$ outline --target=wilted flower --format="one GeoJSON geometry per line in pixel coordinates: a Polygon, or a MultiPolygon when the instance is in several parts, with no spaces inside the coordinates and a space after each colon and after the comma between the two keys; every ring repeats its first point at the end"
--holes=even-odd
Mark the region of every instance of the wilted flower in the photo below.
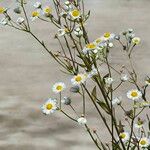
{"type": "Polygon", "coordinates": [[[62,92],[66,87],[66,85],[62,82],[57,82],[59,83],[55,83],[52,88],[53,92],[57,94],[58,93],[62,92]]]}
{"type": "Polygon", "coordinates": [[[140,99],[142,97],[142,93],[138,90],[136,89],[132,89],[134,90],[131,90],[127,92],[127,96],[129,99],[136,100],[140,99]]]}
{"type": "Polygon", "coordinates": [[[84,125],[88,122],[87,121],[85,117],[79,117],[81,118],[77,118],[79,119],[77,120],[79,124],[80,125],[84,125]]]}
{"type": "Polygon", "coordinates": [[[129,139],[129,133],[127,132],[122,132],[122,134],[121,132],[119,136],[123,142],[127,142],[129,139]]]}
{"type": "Polygon", "coordinates": [[[139,144],[140,147],[145,148],[149,146],[150,144],[150,139],[146,138],[148,137],[144,137],[140,139],[139,144]]]}
{"type": "Polygon", "coordinates": [[[140,39],[139,37],[135,37],[132,39],[132,43],[137,45],[138,44],[139,44],[141,40],[140,39]]]}
{"type": "Polygon", "coordinates": [[[24,22],[24,18],[23,17],[19,17],[17,20],[18,25],[19,24],[22,24],[24,22]]]}
{"type": "Polygon", "coordinates": [[[41,106],[43,113],[47,115],[56,111],[57,107],[57,101],[55,99],[51,99],[51,98],[47,100],[45,104],[43,104],[42,108],[41,106]]]}

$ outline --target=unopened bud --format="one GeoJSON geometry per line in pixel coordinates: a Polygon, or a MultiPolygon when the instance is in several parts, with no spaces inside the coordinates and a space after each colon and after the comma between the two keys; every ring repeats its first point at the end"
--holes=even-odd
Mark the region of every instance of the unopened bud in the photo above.
{"type": "Polygon", "coordinates": [[[74,86],[70,88],[70,92],[74,93],[78,93],[80,89],[79,90],[79,86],[74,86]]]}

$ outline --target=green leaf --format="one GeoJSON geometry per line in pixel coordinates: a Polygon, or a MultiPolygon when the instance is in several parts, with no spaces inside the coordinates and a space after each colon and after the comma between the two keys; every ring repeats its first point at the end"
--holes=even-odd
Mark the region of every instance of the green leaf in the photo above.
{"type": "Polygon", "coordinates": [[[86,22],[89,18],[90,16],[90,12],[91,14],[90,9],[87,14],[86,16],[85,14],[85,20],[86,22]]]}
{"type": "Polygon", "coordinates": [[[97,101],[97,102],[102,109],[107,113],[110,114],[109,110],[105,102],[101,101],[97,101]]]}
{"type": "Polygon", "coordinates": [[[91,93],[94,101],[96,101],[97,97],[96,86],[95,86],[92,91],[92,93],[91,93]]]}

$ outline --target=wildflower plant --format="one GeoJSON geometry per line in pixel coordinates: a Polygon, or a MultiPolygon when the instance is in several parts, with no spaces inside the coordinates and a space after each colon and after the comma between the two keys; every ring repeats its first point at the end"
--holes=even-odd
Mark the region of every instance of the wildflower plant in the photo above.
{"type": "Polygon", "coordinates": [[[14,20],[10,13],[10,8],[6,8],[0,5],[0,13],[3,17],[0,23],[4,26],[7,26],[26,33],[33,37],[45,50],[62,68],[64,73],[66,73],[72,78],[68,81],[71,85],[70,92],[80,96],[82,101],[82,113],[78,114],[72,103],[74,100],[66,95],[63,97],[65,91],[68,87],[62,82],[55,83],[51,89],[58,96],[57,99],[50,98],[42,105],[41,109],[44,114],[48,115],[57,111],[65,115],[69,119],[80,125],[88,132],[91,139],[94,143],[97,149],[104,150],[110,149],[119,150],[131,150],[150,149],[150,118],[148,113],[150,105],[150,101],[147,98],[147,90],[150,84],[150,80],[149,76],[146,77],[142,84],[139,84],[139,78],[132,62],[132,54],[140,42],[140,38],[135,36],[133,29],[128,29],[118,34],[106,32],[94,40],[90,39],[87,32],[86,25],[90,16],[90,11],[87,11],[84,4],[84,0],[70,0],[63,2],[60,0],[52,0],[54,7],[50,5],[45,5],[39,1],[33,4],[33,10],[31,14],[27,13],[28,1],[24,0],[16,0],[17,6],[13,11],[18,16],[17,20],[14,20]],[[36,20],[49,23],[57,28],[55,38],[60,45],[61,49],[56,53],[49,49],[44,41],[39,38],[32,30],[32,22],[36,20]],[[91,101],[92,105],[91,108],[97,113],[99,117],[105,125],[109,135],[108,141],[103,141],[102,135],[99,134],[99,131],[89,126],[88,121],[88,117],[86,113],[86,107],[87,101],[91,101]],[[118,44],[121,48],[121,50],[128,60],[130,65],[128,67],[124,65],[118,69],[110,63],[110,53],[115,44],[118,44]],[[77,117],[73,117],[63,109],[63,105],[70,106],[77,117]],[[131,88],[127,91],[123,91],[122,95],[116,96],[121,87],[126,84],[131,88]],[[118,117],[117,112],[119,108],[124,114],[121,118],[118,117]],[[101,69],[102,66],[105,66],[106,73],[105,75],[101,69]],[[126,107],[126,103],[130,103],[129,107],[126,107]]]}

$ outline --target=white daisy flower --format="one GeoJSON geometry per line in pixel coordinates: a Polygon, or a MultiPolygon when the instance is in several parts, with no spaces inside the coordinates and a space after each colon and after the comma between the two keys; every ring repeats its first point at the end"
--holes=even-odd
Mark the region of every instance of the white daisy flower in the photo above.
{"type": "Polygon", "coordinates": [[[19,17],[16,22],[19,24],[21,24],[25,21],[23,17],[19,17]]]}
{"type": "Polygon", "coordinates": [[[46,104],[43,104],[41,108],[43,113],[47,115],[51,113],[54,113],[56,111],[57,107],[57,101],[54,99],[50,99],[52,98],[48,99],[45,103],[46,104]]]}
{"type": "Polygon", "coordinates": [[[84,47],[83,52],[84,54],[88,54],[86,53],[91,50],[95,50],[97,47],[95,43],[90,43],[88,44],[84,47]]]}
{"type": "Polygon", "coordinates": [[[142,93],[138,90],[136,89],[132,89],[134,90],[131,90],[127,92],[127,96],[129,99],[136,100],[140,99],[142,97],[142,93]]]}
{"type": "Polygon", "coordinates": [[[75,75],[71,80],[72,84],[75,85],[80,85],[80,84],[85,82],[86,80],[86,75],[84,74],[77,74],[79,75],[75,75]]]}
{"type": "Polygon", "coordinates": [[[98,38],[93,42],[97,45],[98,45],[103,42],[103,40],[100,36],[100,38],[98,38]]]}
{"type": "Polygon", "coordinates": [[[140,147],[145,148],[149,146],[150,144],[150,139],[146,138],[148,137],[144,137],[140,139],[139,144],[140,147]]]}
{"type": "Polygon", "coordinates": [[[108,32],[104,33],[104,35],[102,37],[102,38],[104,41],[108,41],[109,39],[109,41],[114,39],[115,35],[115,34],[108,32]]]}
{"type": "Polygon", "coordinates": [[[86,118],[82,117],[78,118],[77,120],[80,126],[81,125],[85,125],[87,122],[86,118]]]}
{"type": "Polygon", "coordinates": [[[126,82],[129,78],[127,74],[121,74],[121,78],[120,76],[121,81],[125,82],[125,80],[126,82]]]}
{"type": "Polygon", "coordinates": [[[106,85],[110,86],[113,82],[114,81],[113,78],[108,77],[104,79],[106,80],[105,81],[106,85]]]}
{"type": "Polygon", "coordinates": [[[129,133],[127,132],[122,132],[122,134],[121,132],[119,136],[123,142],[127,142],[129,139],[129,133]]]}
{"type": "Polygon", "coordinates": [[[36,2],[33,6],[36,8],[41,8],[42,4],[41,2],[36,2]]]}
{"type": "Polygon", "coordinates": [[[115,104],[119,105],[121,102],[122,97],[121,99],[121,97],[117,97],[112,100],[112,105],[117,105],[115,104]]]}
{"type": "Polygon", "coordinates": [[[80,17],[80,11],[76,9],[75,9],[71,11],[70,14],[70,15],[72,18],[74,20],[80,17]]]}
{"type": "Polygon", "coordinates": [[[135,124],[134,123],[134,127],[140,129],[138,128],[142,128],[144,124],[144,121],[139,118],[135,124]]]}
{"type": "Polygon", "coordinates": [[[31,17],[32,22],[33,21],[39,17],[40,15],[40,14],[39,10],[35,10],[37,11],[33,11],[31,17]]]}
{"type": "Polygon", "coordinates": [[[3,18],[0,22],[0,24],[4,26],[8,24],[8,19],[7,18],[3,18]]]}
{"type": "Polygon", "coordinates": [[[132,43],[137,45],[138,44],[140,43],[141,39],[139,37],[135,37],[132,39],[132,43]]]}
{"type": "Polygon", "coordinates": [[[66,85],[62,82],[57,82],[59,83],[55,83],[52,88],[53,92],[57,94],[58,93],[62,92],[66,87],[66,85]]]}
{"type": "Polygon", "coordinates": [[[52,12],[52,8],[48,6],[47,6],[43,8],[43,12],[46,17],[50,16],[50,15],[52,12]]]}

